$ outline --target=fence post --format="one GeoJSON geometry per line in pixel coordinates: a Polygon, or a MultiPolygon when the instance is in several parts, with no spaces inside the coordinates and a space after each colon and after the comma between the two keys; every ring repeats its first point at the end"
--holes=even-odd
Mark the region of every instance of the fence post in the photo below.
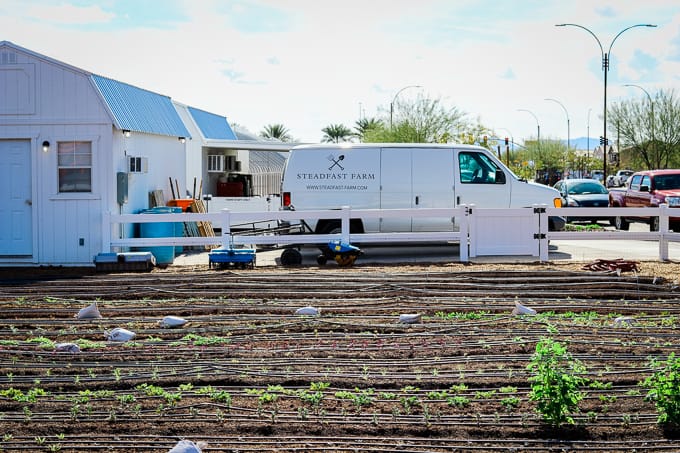
{"type": "Polygon", "coordinates": [[[231,244],[230,219],[230,212],[229,208],[223,208],[221,211],[221,244],[221,248],[230,248],[231,244]]]}
{"type": "Polygon", "coordinates": [[[459,217],[459,230],[460,234],[459,247],[460,262],[469,262],[469,210],[468,206],[464,205],[460,205],[459,208],[463,210],[463,215],[459,217]]]}
{"type": "Polygon", "coordinates": [[[105,253],[111,252],[111,234],[112,228],[111,219],[111,215],[108,211],[102,212],[102,252],[105,253]]]}
{"type": "Polygon", "coordinates": [[[342,206],[341,211],[341,241],[345,243],[350,243],[350,218],[351,210],[350,206],[342,206]]]}
{"type": "Polygon", "coordinates": [[[667,203],[663,203],[659,205],[659,232],[658,230],[659,238],[659,259],[662,261],[668,261],[669,257],[668,244],[667,234],[669,233],[669,207],[667,203]]]}
{"type": "Polygon", "coordinates": [[[535,239],[538,240],[538,254],[540,262],[549,261],[549,249],[547,236],[549,221],[545,204],[533,205],[534,214],[538,214],[535,217],[537,221],[536,228],[537,226],[538,233],[534,234],[535,239]]]}

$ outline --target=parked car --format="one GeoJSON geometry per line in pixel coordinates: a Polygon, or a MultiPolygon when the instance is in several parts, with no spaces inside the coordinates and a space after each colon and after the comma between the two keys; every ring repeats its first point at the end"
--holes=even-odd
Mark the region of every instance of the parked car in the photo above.
{"type": "MultiPolygon", "coordinates": [[[[628,178],[624,189],[613,189],[610,193],[610,207],[658,207],[662,202],[675,209],[680,208],[680,169],[661,169],[636,172],[628,178]]],[[[628,231],[630,222],[637,222],[648,223],[651,231],[659,231],[659,217],[615,217],[615,228],[628,231]]],[[[680,232],[680,215],[669,218],[669,229],[680,232]]]]}
{"type": "Polygon", "coordinates": [[[613,176],[612,181],[612,186],[610,187],[620,187],[624,186],[627,180],[634,172],[635,171],[629,170],[620,170],[613,176]]]}
{"type": "Polygon", "coordinates": [[[603,170],[593,170],[591,174],[591,179],[598,180],[596,181],[604,182],[604,174],[603,170]]]}
{"type": "Polygon", "coordinates": [[[605,182],[605,185],[607,188],[616,187],[615,180],[615,175],[608,175],[605,182]]]}
{"type": "MultiPolygon", "coordinates": [[[[562,207],[609,207],[609,190],[596,180],[583,178],[585,179],[567,179],[558,181],[554,186],[561,194],[563,200],[562,207]]],[[[595,223],[599,221],[607,221],[614,225],[614,219],[610,217],[577,217],[567,216],[567,222],[584,221],[595,223]]]]}

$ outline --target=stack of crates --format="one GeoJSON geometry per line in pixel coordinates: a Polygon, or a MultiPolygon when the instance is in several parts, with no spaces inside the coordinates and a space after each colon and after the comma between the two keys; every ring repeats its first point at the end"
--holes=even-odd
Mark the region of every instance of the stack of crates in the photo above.
{"type": "Polygon", "coordinates": [[[154,255],[150,252],[126,252],[124,253],[100,253],[94,258],[96,272],[111,272],[150,271],[157,264],[154,255]]]}
{"type": "Polygon", "coordinates": [[[220,268],[234,266],[232,267],[249,268],[253,269],[255,265],[256,255],[255,250],[250,248],[224,248],[220,247],[212,250],[209,254],[209,267],[212,268],[213,266],[220,268]]]}

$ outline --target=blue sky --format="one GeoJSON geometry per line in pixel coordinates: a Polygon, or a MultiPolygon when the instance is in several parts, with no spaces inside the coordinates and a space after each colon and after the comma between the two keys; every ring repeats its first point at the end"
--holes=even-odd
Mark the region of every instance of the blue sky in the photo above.
{"type": "Polygon", "coordinates": [[[386,116],[396,93],[401,100],[420,95],[438,98],[503,135],[512,135],[517,142],[536,136],[539,125],[542,137],[566,139],[568,113],[571,137],[602,135],[603,79],[600,50],[594,37],[578,27],[554,27],[559,23],[575,23],[590,29],[606,51],[617,33],[629,26],[642,23],[658,24],[658,28],[633,28],[618,37],[612,46],[607,95],[610,103],[633,97],[645,99],[644,91],[622,85],[638,84],[651,93],[680,86],[680,4],[675,0],[560,1],[452,0],[345,0],[341,2],[320,0],[0,0],[0,38],[78,67],[169,96],[177,101],[222,115],[255,133],[270,123],[282,123],[300,141],[317,142],[322,138],[321,128],[336,122],[352,127],[359,117],[386,116]],[[400,89],[414,84],[419,88],[400,89]]]}

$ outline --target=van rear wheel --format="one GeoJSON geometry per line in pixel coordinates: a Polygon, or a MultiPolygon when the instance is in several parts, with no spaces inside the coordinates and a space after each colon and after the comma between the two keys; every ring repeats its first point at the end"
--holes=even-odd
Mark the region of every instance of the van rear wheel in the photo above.
{"type": "Polygon", "coordinates": [[[280,261],[283,266],[291,266],[300,265],[302,262],[302,255],[298,250],[290,248],[286,248],[281,254],[280,261]]]}
{"type": "Polygon", "coordinates": [[[332,221],[324,225],[320,232],[322,234],[338,234],[342,232],[341,226],[340,222],[336,221],[332,221]]]}

